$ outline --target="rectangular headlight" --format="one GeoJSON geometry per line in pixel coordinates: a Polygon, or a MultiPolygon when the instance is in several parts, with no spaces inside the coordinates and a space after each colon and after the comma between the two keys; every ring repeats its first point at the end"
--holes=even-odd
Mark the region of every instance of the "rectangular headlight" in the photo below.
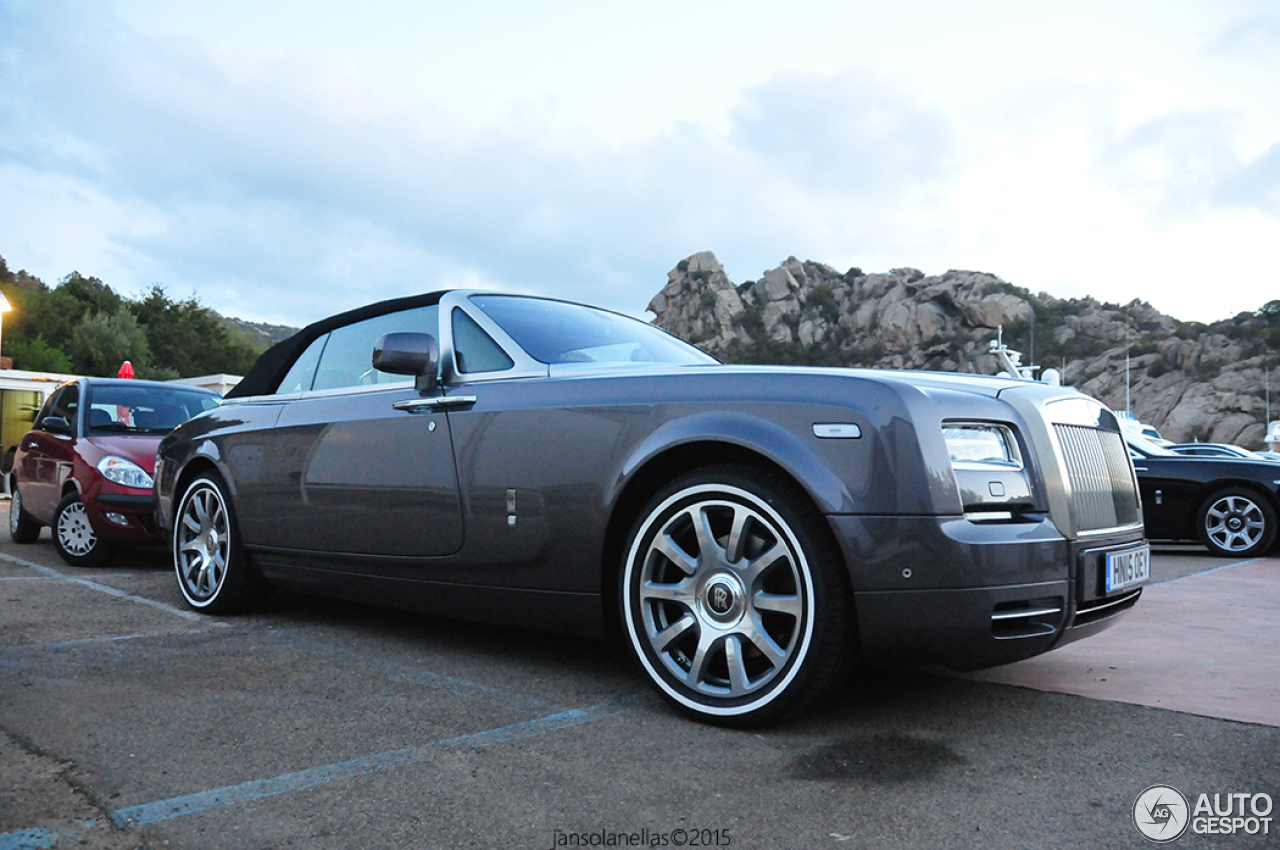
{"type": "Polygon", "coordinates": [[[1011,429],[1002,425],[982,423],[946,423],[943,427],[944,436],[953,465],[957,467],[975,466],[1017,469],[1022,467],[1022,460],[1016,440],[1011,429]]]}

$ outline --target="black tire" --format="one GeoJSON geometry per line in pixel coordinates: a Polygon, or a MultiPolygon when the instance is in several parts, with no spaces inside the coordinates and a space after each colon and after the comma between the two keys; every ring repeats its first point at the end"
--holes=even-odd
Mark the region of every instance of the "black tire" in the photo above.
{"type": "Polygon", "coordinates": [[[184,491],[174,518],[172,545],[175,572],[181,592],[190,607],[205,613],[223,615],[242,613],[253,609],[265,595],[266,585],[255,565],[250,560],[242,545],[232,503],[225,482],[217,473],[207,472],[192,480],[184,491]]]}
{"type": "Polygon", "coordinates": [[[42,525],[23,508],[20,493],[15,486],[11,497],[9,525],[10,535],[14,543],[25,544],[35,542],[39,537],[42,525]]]}
{"type": "Polygon", "coordinates": [[[804,492],[792,482],[766,470],[743,465],[723,465],[690,472],[668,484],[644,507],[629,537],[620,584],[622,625],[628,646],[658,693],[681,713],[717,725],[745,727],[778,721],[805,709],[844,682],[852,656],[852,596],[843,560],[822,518],[804,492]]]}
{"type": "Polygon", "coordinates": [[[1261,555],[1270,550],[1276,539],[1277,529],[1276,512],[1267,498],[1252,490],[1236,487],[1229,487],[1215,492],[1204,501],[1197,514],[1197,531],[1201,540],[1213,554],[1228,557],[1248,557],[1261,555]]]}
{"type": "Polygon", "coordinates": [[[114,555],[113,547],[99,535],[90,522],[86,508],[78,492],[71,492],[64,497],[54,512],[51,528],[55,549],[67,564],[78,567],[97,567],[108,564],[114,555]]]}

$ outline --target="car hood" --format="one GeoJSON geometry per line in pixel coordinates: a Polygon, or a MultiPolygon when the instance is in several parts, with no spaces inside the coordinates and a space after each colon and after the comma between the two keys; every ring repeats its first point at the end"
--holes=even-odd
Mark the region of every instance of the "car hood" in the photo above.
{"type": "Polygon", "coordinates": [[[135,463],[150,474],[154,474],[156,451],[164,435],[137,434],[130,435],[92,436],[83,439],[104,455],[113,455],[122,457],[135,463]]]}
{"type": "Polygon", "coordinates": [[[698,375],[733,376],[756,375],[772,380],[793,376],[825,376],[841,378],[874,377],[876,381],[901,383],[916,389],[933,389],[969,392],[995,398],[1004,390],[1050,386],[1046,384],[968,373],[881,370],[864,368],[726,364],[674,364],[652,363],[618,364],[566,363],[549,366],[549,377],[560,379],[579,378],[698,375]]]}

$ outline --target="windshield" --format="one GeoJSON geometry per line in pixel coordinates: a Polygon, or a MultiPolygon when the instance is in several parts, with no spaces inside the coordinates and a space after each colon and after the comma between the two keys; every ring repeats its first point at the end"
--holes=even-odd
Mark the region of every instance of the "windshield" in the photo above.
{"type": "Polygon", "coordinates": [[[90,385],[88,393],[86,433],[97,435],[131,433],[164,434],[196,415],[218,406],[222,400],[215,394],[188,388],[174,388],[143,385],[90,385]]]}
{"type": "Polygon", "coordinates": [[[1130,433],[1125,435],[1126,440],[1131,447],[1147,457],[1185,457],[1155,443],[1148,438],[1130,433]]]}
{"type": "Polygon", "coordinates": [[[1231,447],[1229,454],[1247,459],[1256,460],[1267,460],[1263,457],[1261,455],[1250,450],[1239,447],[1231,447]]]}
{"type": "Polygon", "coordinates": [[[634,363],[709,364],[719,362],[691,345],[649,324],[617,314],[576,304],[519,296],[493,295],[475,295],[470,300],[486,312],[521,348],[538,361],[549,364],[582,363],[604,364],[634,363]]]}

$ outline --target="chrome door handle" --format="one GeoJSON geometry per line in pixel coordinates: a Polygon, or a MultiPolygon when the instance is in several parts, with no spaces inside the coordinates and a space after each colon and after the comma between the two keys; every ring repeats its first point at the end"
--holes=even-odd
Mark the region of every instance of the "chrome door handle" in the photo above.
{"type": "Polygon", "coordinates": [[[472,396],[443,396],[427,399],[414,399],[397,402],[392,405],[396,409],[411,413],[433,412],[449,408],[469,406],[476,403],[478,397],[472,396]]]}

